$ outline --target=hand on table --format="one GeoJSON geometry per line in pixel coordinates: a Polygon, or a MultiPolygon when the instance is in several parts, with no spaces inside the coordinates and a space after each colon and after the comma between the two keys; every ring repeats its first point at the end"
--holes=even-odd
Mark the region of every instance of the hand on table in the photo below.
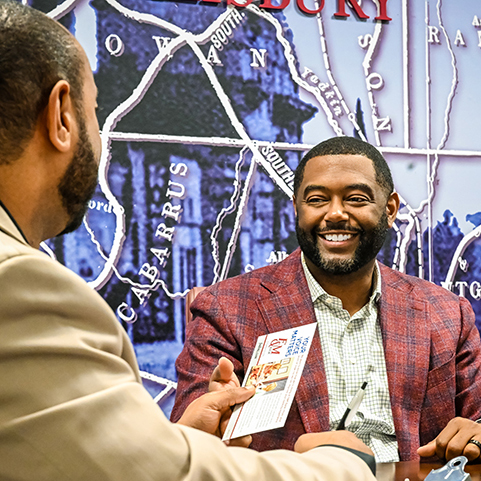
{"type": "Polygon", "coordinates": [[[372,456],[374,455],[370,448],[352,433],[345,430],[339,431],[331,431],[319,433],[308,433],[300,436],[295,444],[294,449],[296,452],[301,453],[322,445],[331,444],[341,446],[363,452],[372,456]]]}
{"type": "MultiPolygon", "coordinates": [[[[226,427],[231,415],[231,407],[248,399],[254,394],[255,388],[230,387],[222,390],[205,394],[194,401],[188,406],[178,422],[180,424],[192,427],[217,436],[221,437],[226,427]]],[[[251,441],[250,435],[230,441],[229,445],[233,445],[247,447],[251,441]]]]}
{"type": "Polygon", "coordinates": [[[450,460],[460,455],[464,455],[470,461],[477,459],[481,453],[481,447],[469,442],[473,439],[481,443],[481,425],[468,419],[457,417],[452,419],[435,439],[417,450],[418,454],[422,457],[429,457],[435,455],[442,459],[450,460]]]}

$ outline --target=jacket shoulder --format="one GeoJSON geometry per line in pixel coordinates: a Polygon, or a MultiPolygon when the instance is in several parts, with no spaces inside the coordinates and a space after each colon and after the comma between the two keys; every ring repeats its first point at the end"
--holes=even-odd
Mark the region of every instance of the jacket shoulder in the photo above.
{"type": "Polygon", "coordinates": [[[285,285],[293,282],[302,271],[300,256],[300,249],[296,249],[295,251],[282,261],[276,264],[258,268],[254,270],[216,283],[205,289],[213,295],[217,295],[234,290],[238,291],[241,290],[251,293],[256,289],[272,291],[276,290],[280,285],[285,285]]]}
{"type": "Polygon", "coordinates": [[[459,296],[441,286],[420,278],[396,271],[380,263],[379,264],[381,275],[382,289],[385,290],[394,289],[399,292],[404,292],[421,300],[431,301],[435,298],[443,297],[445,300],[459,302],[459,296]]]}

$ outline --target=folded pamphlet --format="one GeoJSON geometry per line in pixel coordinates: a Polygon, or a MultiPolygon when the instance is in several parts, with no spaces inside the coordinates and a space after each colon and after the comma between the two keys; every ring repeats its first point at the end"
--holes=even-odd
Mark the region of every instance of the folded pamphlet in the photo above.
{"type": "Polygon", "coordinates": [[[223,441],[284,426],[300,380],[317,324],[313,323],[262,336],[258,338],[251,360],[244,379],[243,386],[256,386],[255,395],[246,402],[235,407],[223,437],[223,441]]]}

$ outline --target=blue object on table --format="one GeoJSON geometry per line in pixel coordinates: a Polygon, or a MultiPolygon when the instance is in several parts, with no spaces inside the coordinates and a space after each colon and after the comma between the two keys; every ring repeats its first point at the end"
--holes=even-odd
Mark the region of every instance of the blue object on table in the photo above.
{"type": "Polygon", "coordinates": [[[449,461],[446,465],[441,468],[431,471],[425,479],[425,481],[440,481],[444,480],[453,481],[471,481],[471,476],[463,470],[468,461],[465,456],[459,456],[449,461]]]}

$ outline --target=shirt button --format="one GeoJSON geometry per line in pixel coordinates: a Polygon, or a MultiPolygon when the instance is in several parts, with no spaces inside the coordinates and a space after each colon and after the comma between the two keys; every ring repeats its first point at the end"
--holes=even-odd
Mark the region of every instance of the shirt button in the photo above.
{"type": "Polygon", "coordinates": [[[347,331],[350,332],[351,332],[353,328],[352,323],[349,323],[346,328],[347,331]]]}
{"type": "Polygon", "coordinates": [[[328,304],[332,304],[332,299],[331,298],[327,298],[325,302],[328,304]]]}
{"type": "Polygon", "coordinates": [[[356,359],[355,358],[351,358],[350,361],[350,363],[354,365],[355,363],[356,365],[356,359]]]}

